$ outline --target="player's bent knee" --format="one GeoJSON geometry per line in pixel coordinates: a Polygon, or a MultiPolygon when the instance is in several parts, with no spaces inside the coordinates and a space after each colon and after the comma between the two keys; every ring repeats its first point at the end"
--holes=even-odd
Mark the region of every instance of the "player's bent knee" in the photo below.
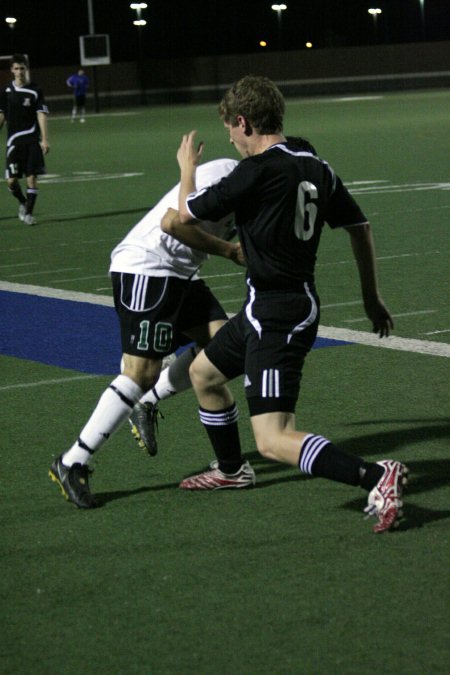
{"type": "Polygon", "coordinates": [[[208,379],[205,374],[202,368],[196,363],[197,359],[194,359],[189,368],[189,374],[192,385],[195,390],[203,390],[208,388],[208,379]]]}
{"type": "Polygon", "coordinates": [[[277,461],[279,458],[277,450],[277,443],[275,438],[270,435],[266,435],[255,439],[258,451],[264,458],[277,461]]]}
{"type": "Polygon", "coordinates": [[[195,390],[202,390],[213,389],[222,386],[226,381],[222,374],[217,370],[205,356],[203,352],[200,353],[191,364],[189,370],[190,379],[195,390]]]}

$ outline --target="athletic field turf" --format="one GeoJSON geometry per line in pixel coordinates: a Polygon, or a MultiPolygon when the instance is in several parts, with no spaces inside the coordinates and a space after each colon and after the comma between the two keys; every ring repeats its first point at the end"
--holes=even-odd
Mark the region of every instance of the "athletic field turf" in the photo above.
{"type": "MultiPolygon", "coordinates": [[[[120,347],[107,273],[110,250],[157,199],[179,179],[175,154],[182,133],[196,127],[205,143],[205,159],[234,155],[213,105],[160,107],[100,112],[82,125],[57,116],[50,119],[51,150],[36,209],[38,227],[26,227],[18,220],[16,205],[3,184],[0,214],[0,302],[2,479],[0,674],[274,675],[426,675],[450,672],[448,564],[449,516],[449,361],[448,262],[450,91],[438,90],[362,97],[288,100],[285,132],[307,136],[348,185],[374,226],[382,293],[396,320],[394,335],[387,341],[371,336],[360,300],[357,277],[346,232],[324,232],[318,263],[318,286],[322,301],[321,339],[307,361],[297,413],[298,426],[331,438],[338,446],[372,460],[393,457],[407,463],[411,471],[404,518],[398,532],[376,536],[362,514],[366,495],[357,489],[300,475],[297,470],[259,458],[252,438],[240,379],[232,384],[241,412],[240,426],[245,453],[257,472],[255,490],[189,494],[177,489],[181,478],[205,467],[211,458],[210,446],[198,420],[195,396],[190,391],[163,403],[157,458],[143,455],[125,426],[97,453],[91,485],[103,508],[81,512],[63,498],[47,475],[52,459],[72,444],[119,365],[120,347]]],[[[202,273],[229,313],[237,311],[245,294],[243,270],[223,260],[210,260],[202,273]]]]}

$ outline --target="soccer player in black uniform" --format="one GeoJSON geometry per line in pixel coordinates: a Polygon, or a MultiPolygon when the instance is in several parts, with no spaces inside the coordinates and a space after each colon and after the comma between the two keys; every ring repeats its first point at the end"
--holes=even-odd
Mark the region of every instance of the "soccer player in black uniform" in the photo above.
{"type": "Polygon", "coordinates": [[[179,212],[168,211],[162,225],[168,229],[178,223],[194,223],[200,219],[217,220],[225,213],[233,211],[247,267],[247,297],[241,311],[224,325],[191,365],[190,374],[200,405],[200,418],[208,434],[217,458],[206,472],[184,479],[180,487],[187,489],[214,489],[251,486],[241,454],[237,422],[238,413],[235,401],[225,382],[244,374],[244,385],[253,430],[258,450],[266,458],[296,466],[304,473],[362,487],[370,493],[366,513],[379,517],[373,531],[380,532],[396,527],[401,513],[402,484],[406,482],[407,468],[398,461],[386,460],[373,463],[345,453],[324,437],[295,429],[295,412],[304,360],[315,340],[319,323],[319,299],[315,286],[314,268],[321,234],[325,221],[333,228],[344,228],[348,232],[359,272],[365,311],[379,337],[387,336],[394,323],[378,292],[373,241],[368,221],[331,167],[312,152],[283,136],[284,98],[274,83],[263,77],[248,76],[231,86],[218,108],[232,142],[244,158],[232,173],[215,186],[196,192],[195,174],[204,146],[195,144],[195,131],[184,136],[177,155],[181,173],[179,212]]]}
{"type": "Polygon", "coordinates": [[[36,220],[33,211],[38,194],[37,175],[46,174],[44,156],[49,150],[47,119],[48,109],[41,89],[35,84],[28,81],[28,65],[25,55],[17,54],[12,57],[10,64],[14,80],[0,89],[0,129],[6,119],[7,129],[6,162],[6,177],[9,191],[19,202],[18,215],[21,221],[29,225],[36,225],[36,220]],[[19,180],[25,176],[27,185],[26,196],[22,192],[19,180]]]}

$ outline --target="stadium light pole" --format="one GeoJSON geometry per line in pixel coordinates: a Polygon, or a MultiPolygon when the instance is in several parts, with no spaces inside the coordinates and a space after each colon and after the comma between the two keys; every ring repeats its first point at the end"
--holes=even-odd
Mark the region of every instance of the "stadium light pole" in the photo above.
{"type": "MultiPolygon", "coordinates": [[[[92,68],[93,78],[93,89],[94,97],[95,111],[97,114],[100,110],[98,92],[97,75],[97,66],[93,64],[92,68]]],[[[94,11],[93,10],[93,0],[87,0],[88,15],[89,33],[91,35],[95,35],[94,11]]]]}
{"type": "Polygon", "coordinates": [[[272,4],[270,8],[277,13],[278,29],[278,34],[279,48],[282,49],[283,45],[283,39],[282,16],[282,12],[287,9],[287,5],[283,3],[284,4],[272,4]]]}
{"type": "Polygon", "coordinates": [[[14,42],[15,44],[14,35],[14,31],[17,21],[18,20],[14,17],[6,17],[5,20],[8,26],[11,31],[11,51],[14,52],[14,42]]]}
{"type": "Polygon", "coordinates": [[[136,11],[136,18],[132,23],[138,28],[138,43],[139,65],[139,75],[141,94],[141,104],[145,104],[146,100],[144,78],[144,63],[143,52],[142,31],[143,27],[147,24],[146,20],[142,18],[142,10],[147,8],[147,3],[140,2],[138,3],[131,3],[130,8],[136,11]]]}
{"type": "Polygon", "coordinates": [[[378,27],[377,23],[378,21],[378,17],[382,12],[383,11],[379,8],[368,8],[368,13],[372,15],[373,19],[374,35],[374,40],[376,44],[378,41],[378,27]]]}
{"type": "Polygon", "coordinates": [[[425,22],[425,10],[424,6],[425,4],[425,0],[419,0],[420,7],[421,23],[421,36],[423,41],[425,41],[426,37],[425,22]]]}

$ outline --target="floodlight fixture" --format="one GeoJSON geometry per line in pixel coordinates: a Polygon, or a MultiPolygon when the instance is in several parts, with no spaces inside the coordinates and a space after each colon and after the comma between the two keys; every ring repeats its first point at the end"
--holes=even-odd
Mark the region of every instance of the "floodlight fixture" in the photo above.
{"type": "Polygon", "coordinates": [[[283,3],[281,4],[272,4],[270,8],[277,13],[278,27],[278,44],[279,48],[282,48],[283,42],[283,37],[282,16],[282,12],[287,9],[287,5],[283,3]]]}
{"type": "Polygon", "coordinates": [[[136,17],[133,21],[133,25],[137,27],[138,43],[138,57],[139,75],[141,91],[141,103],[146,104],[145,84],[144,67],[144,57],[143,46],[142,29],[147,25],[147,21],[142,18],[142,11],[148,8],[147,2],[134,2],[130,4],[130,8],[136,12],[136,17]]]}
{"type": "Polygon", "coordinates": [[[5,21],[8,25],[10,29],[14,29],[17,19],[14,17],[7,17],[6,16],[5,21]]]}
{"type": "Polygon", "coordinates": [[[372,16],[373,20],[374,39],[376,44],[378,41],[378,29],[377,25],[378,21],[378,16],[382,14],[382,10],[381,9],[376,7],[374,9],[373,7],[368,9],[368,13],[372,16]]]}

